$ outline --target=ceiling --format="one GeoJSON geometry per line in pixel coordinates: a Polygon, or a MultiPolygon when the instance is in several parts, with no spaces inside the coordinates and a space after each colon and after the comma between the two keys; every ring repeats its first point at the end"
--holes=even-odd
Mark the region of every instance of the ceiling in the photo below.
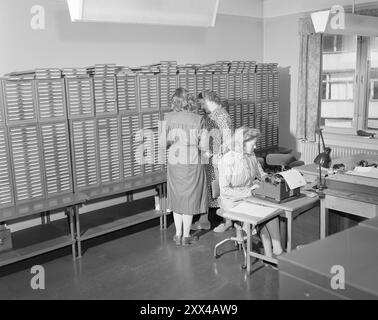
{"type": "MultiPolygon", "coordinates": [[[[351,6],[353,4],[353,0],[220,0],[218,11],[218,14],[223,14],[243,16],[259,18],[269,18],[319,10],[327,9],[335,5],[351,6]]],[[[356,5],[372,3],[377,3],[377,1],[367,0],[355,0],[356,5]]]]}

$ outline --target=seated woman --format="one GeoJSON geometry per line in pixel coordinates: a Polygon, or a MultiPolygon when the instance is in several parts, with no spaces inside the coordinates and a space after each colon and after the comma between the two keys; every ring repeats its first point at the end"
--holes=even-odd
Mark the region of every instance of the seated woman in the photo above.
{"type": "MultiPolygon", "coordinates": [[[[251,196],[251,191],[257,187],[256,179],[261,180],[265,174],[254,153],[257,139],[260,134],[258,130],[247,128],[249,127],[241,127],[236,130],[231,142],[226,147],[230,150],[223,155],[218,164],[219,174],[220,198],[219,196],[220,205],[222,210],[218,210],[220,215],[231,208],[238,204],[238,201],[251,196]]],[[[260,234],[266,256],[272,257],[272,254],[279,255],[283,252],[280,239],[279,217],[267,223],[261,230],[260,234]]]]}

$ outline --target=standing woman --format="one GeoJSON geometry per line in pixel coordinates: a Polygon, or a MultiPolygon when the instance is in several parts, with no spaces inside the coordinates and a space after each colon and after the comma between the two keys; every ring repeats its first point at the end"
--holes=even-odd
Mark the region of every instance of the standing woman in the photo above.
{"type": "Polygon", "coordinates": [[[188,91],[182,88],[178,88],[172,98],[171,105],[173,112],[166,114],[166,125],[168,156],[167,181],[168,191],[168,206],[173,212],[176,234],[173,239],[176,244],[186,246],[198,240],[198,237],[190,236],[190,231],[193,215],[206,213],[208,205],[206,187],[206,177],[205,166],[201,163],[199,146],[201,133],[205,127],[205,123],[203,117],[193,112],[194,104],[189,103],[188,91]]]}
{"type": "MultiPolygon", "coordinates": [[[[217,163],[223,153],[223,146],[226,141],[229,141],[233,133],[232,121],[226,110],[222,107],[220,99],[214,91],[206,90],[199,95],[198,98],[201,102],[202,107],[207,112],[206,121],[206,126],[209,136],[209,158],[207,166],[206,164],[207,184],[207,189],[209,205],[209,217],[202,215],[198,223],[192,228],[197,229],[208,229],[205,226],[209,224],[208,219],[216,217],[216,212],[219,207],[218,199],[214,197],[213,186],[213,182],[218,180],[218,172],[217,163]]],[[[230,220],[226,220],[214,229],[215,232],[223,232],[232,227],[232,223],[230,220]]]]}

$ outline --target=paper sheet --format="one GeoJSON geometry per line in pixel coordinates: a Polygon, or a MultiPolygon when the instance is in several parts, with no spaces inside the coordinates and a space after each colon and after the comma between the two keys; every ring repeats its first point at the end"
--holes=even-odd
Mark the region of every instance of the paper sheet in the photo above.
{"type": "Polygon", "coordinates": [[[232,208],[232,209],[228,210],[229,212],[240,213],[250,216],[255,217],[261,218],[263,219],[271,215],[277,211],[277,208],[275,208],[254,204],[244,201],[239,204],[232,208]]]}
{"type": "Polygon", "coordinates": [[[352,175],[362,176],[367,177],[378,179],[378,168],[370,167],[357,167],[352,171],[347,172],[352,175]]]}
{"type": "Polygon", "coordinates": [[[281,172],[279,174],[284,177],[285,180],[290,189],[292,190],[306,185],[306,182],[304,178],[299,171],[295,170],[296,169],[292,169],[287,171],[281,172]]]}

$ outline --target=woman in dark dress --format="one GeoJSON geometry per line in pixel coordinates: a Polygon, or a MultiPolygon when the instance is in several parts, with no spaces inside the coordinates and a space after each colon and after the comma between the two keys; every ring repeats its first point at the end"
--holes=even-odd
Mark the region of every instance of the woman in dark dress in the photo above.
{"type": "Polygon", "coordinates": [[[205,127],[205,123],[203,117],[193,112],[192,108],[192,104],[188,103],[188,93],[184,88],[178,88],[173,96],[171,105],[173,112],[166,114],[166,127],[168,151],[167,185],[168,187],[168,208],[173,211],[174,221],[176,229],[176,234],[174,237],[175,244],[187,246],[199,239],[190,235],[190,231],[193,215],[200,214],[207,211],[208,203],[206,187],[206,175],[205,166],[201,164],[200,141],[200,137],[205,127]]]}

